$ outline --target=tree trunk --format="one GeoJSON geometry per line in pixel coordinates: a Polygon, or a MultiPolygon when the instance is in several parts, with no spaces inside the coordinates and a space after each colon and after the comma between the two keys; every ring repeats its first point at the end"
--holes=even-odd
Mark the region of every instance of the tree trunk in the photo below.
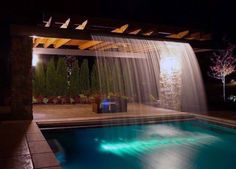
{"type": "Polygon", "coordinates": [[[223,97],[225,103],[225,78],[224,76],[222,80],[223,86],[223,97]]]}

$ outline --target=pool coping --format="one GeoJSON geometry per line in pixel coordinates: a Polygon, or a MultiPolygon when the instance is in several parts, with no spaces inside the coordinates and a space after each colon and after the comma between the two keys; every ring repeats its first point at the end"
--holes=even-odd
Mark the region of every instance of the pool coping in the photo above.
{"type": "Polygon", "coordinates": [[[179,120],[190,119],[194,118],[194,114],[189,114],[185,113],[183,114],[167,114],[169,115],[162,114],[154,116],[149,116],[129,117],[116,117],[88,119],[82,119],[66,120],[62,121],[60,120],[48,121],[44,121],[36,122],[37,124],[41,129],[46,128],[58,128],[77,127],[92,127],[107,126],[111,125],[130,124],[154,123],[158,122],[172,120],[179,120]]]}
{"type": "Polygon", "coordinates": [[[236,129],[236,121],[225,119],[220,118],[216,117],[214,117],[206,115],[194,114],[196,119],[207,121],[220,125],[225,127],[232,128],[236,129]]]}
{"type": "Polygon", "coordinates": [[[224,119],[216,117],[214,117],[202,114],[188,113],[184,112],[181,114],[161,114],[154,116],[150,116],[128,117],[114,117],[98,118],[82,119],[66,120],[62,121],[60,120],[44,121],[36,122],[39,127],[41,130],[54,129],[78,128],[97,127],[101,127],[119,125],[123,124],[127,125],[138,124],[150,124],[160,122],[172,121],[189,120],[195,120],[193,119],[207,121],[223,126],[231,128],[236,128],[236,121],[224,119]]]}
{"type": "Polygon", "coordinates": [[[0,163],[2,168],[7,169],[18,169],[22,168],[33,169],[61,169],[59,161],[56,159],[55,155],[50,147],[38,126],[34,121],[2,121],[0,124],[0,133],[1,137],[0,144],[1,151],[0,152],[0,163]]]}

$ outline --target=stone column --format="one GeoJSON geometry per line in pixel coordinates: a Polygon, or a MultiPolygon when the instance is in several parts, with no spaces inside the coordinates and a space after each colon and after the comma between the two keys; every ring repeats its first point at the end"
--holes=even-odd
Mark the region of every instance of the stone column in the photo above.
{"type": "Polygon", "coordinates": [[[0,28],[0,35],[1,39],[0,44],[0,120],[4,119],[8,116],[9,116],[11,111],[10,104],[10,81],[10,76],[9,57],[10,38],[9,27],[8,25],[3,23],[0,28]]]}
{"type": "Polygon", "coordinates": [[[32,65],[32,38],[25,36],[12,36],[11,38],[10,51],[10,60],[11,82],[11,109],[12,119],[32,119],[32,69],[31,71],[32,65]]]}

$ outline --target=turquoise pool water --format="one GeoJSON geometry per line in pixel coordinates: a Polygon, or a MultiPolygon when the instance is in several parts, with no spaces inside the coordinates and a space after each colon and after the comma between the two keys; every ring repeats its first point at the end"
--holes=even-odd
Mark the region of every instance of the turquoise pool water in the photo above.
{"type": "Polygon", "coordinates": [[[63,169],[232,169],[236,168],[236,130],[205,122],[195,120],[193,121],[169,122],[156,124],[140,125],[118,126],[98,128],[73,129],[58,131],[42,131],[52,148],[55,152],[57,158],[60,162],[63,169]]]}

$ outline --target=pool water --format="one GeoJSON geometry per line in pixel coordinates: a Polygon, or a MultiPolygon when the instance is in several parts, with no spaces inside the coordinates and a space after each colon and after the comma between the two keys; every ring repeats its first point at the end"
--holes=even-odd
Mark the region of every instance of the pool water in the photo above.
{"type": "Polygon", "coordinates": [[[165,122],[156,124],[140,125],[114,126],[99,128],[72,129],[59,131],[42,131],[55,153],[57,158],[60,162],[63,169],[232,169],[236,168],[236,130],[209,123],[202,121],[195,120],[193,121],[165,122]]]}

